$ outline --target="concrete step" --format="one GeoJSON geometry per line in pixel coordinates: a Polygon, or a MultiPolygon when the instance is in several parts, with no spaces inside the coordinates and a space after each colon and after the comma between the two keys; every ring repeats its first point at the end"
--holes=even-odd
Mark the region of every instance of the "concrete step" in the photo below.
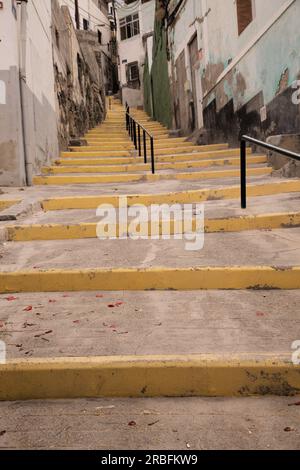
{"type": "MultiPolygon", "coordinates": [[[[97,232],[101,219],[93,214],[83,214],[82,218],[78,218],[77,224],[74,219],[75,214],[71,211],[72,214],[67,214],[63,211],[56,218],[55,223],[8,225],[3,229],[2,240],[11,241],[58,240],[84,239],[97,238],[97,232]],[[94,222],[84,222],[86,218],[94,220],[94,222]],[[73,221],[66,222],[71,216],[73,221]]],[[[221,217],[217,218],[207,217],[204,223],[204,229],[205,233],[217,233],[238,232],[254,230],[270,230],[275,229],[299,227],[300,223],[300,212],[296,210],[288,212],[273,212],[256,215],[245,215],[238,217],[221,217]]],[[[169,233],[172,235],[185,233],[185,229],[182,223],[178,224],[174,221],[174,214],[170,215],[171,220],[169,224],[169,233]]],[[[197,229],[197,221],[192,210],[189,215],[192,224],[188,228],[188,234],[191,229],[195,232],[197,229]]],[[[147,235],[151,236],[153,214],[149,211],[148,219],[146,223],[147,231],[147,235]]],[[[161,236],[164,232],[166,225],[162,220],[162,216],[160,212],[158,219],[158,232],[161,236]]],[[[116,222],[115,233],[117,238],[124,236],[124,227],[120,228],[120,224],[116,222]]],[[[127,225],[126,234],[130,234],[131,218],[127,225]]],[[[104,230],[105,225],[102,224],[104,230]]]]}
{"type": "MultiPolygon", "coordinates": [[[[75,151],[79,149],[83,151],[90,151],[88,150],[95,151],[108,150],[112,151],[117,150],[124,150],[124,148],[128,148],[135,149],[133,142],[127,142],[123,144],[110,143],[110,144],[99,143],[90,141],[88,146],[81,146],[69,147],[71,151],[75,151]]],[[[173,148],[175,144],[177,148],[184,148],[182,149],[198,147],[191,142],[171,142],[173,141],[161,142],[157,141],[155,144],[155,148],[158,149],[173,148]]],[[[147,149],[150,150],[150,145],[147,141],[147,149]]],[[[141,146],[143,150],[143,141],[142,142],[141,146]]]]}
{"type": "MultiPolygon", "coordinates": [[[[199,153],[203,154],[209,152],[212,154],[216,152],[216,157],[221,154],[217,152],[222,152],[221,156],[235,156],[239,154],[239,149],[228,149],[226,146],[225,148],[221,145],[211,145],[207,146],[188,147],[187,149],[168,148],[166,149],[155,149],[155,156],[160,157],[166,155],[170,157],[178,155],[183,155],[182,159],[183,158],[188,159],[184,154],[192,155],[192,157],[199,154],[199,153]]],[[[120,157],[125,156],[129,157],[130,155],[128,150],[100,151],[91,151],[93,150],[85,151],[81,150],[81,147],[78,147],[76,151],[70,152],[62,152],[61,155],[63,158],[72,157],[70,158],[81,157],[90,157],[94,158],[103,156],[108,157],[120,157]]],[[[252,154],[250,148],[248,154],[252,154]]]]}
{"type": "Polygon", "coordinates": [[[94,152],[88,151],[90,152],[78,151],[79,150],[72,152],[69,151],[65,152],[61,152],[61,157],[66,158],[64,157],[71,156],[77,156],[75,155],[82,156],[97,156],[102,157],[100,156],[107,157],[113,157],[111,156],[120,157],[129,157],[131,153],[127,150],[115,150],[113,151],[109,150],[105,150],[94,152]]]}
{"type": "MultiPolygon", "coordinates": [[[[187,143],[186,138],[175,138],[170,137],[166,138],[163,138],[155,139],[155,144],[164,144],[187,143]]],[[[89,145],[90,144],[94,144],[92,143],[107,145],[105,144],[110,144],[112,143],[111,137],[109,140],[107,137],[103,139],[94,138],[90,138],[86,139],[89,145]]],[[[131,140],[127,138],[121,140],[117,138],[112,138],[113,139],[113,143],[117,145],[130,144],[134,145],[133,144],[131,140]]],[[[148,143],[148,138],[147,141],[148,143]]]]}
{"type": "Polygon", "coordinates": [[[7,295],[0,295],[1,320],[4,324],[1,333],[10,338],[7,347],[7,354],[10,359],[41,358],[61,358],[74,357],[178,355],[205,354],[215,356],[240,355],[254,358],[261,355],[273,353],[276,358],[283,358],[291,349],[298,323],[297,309],[300,299],[300,293],[295,291],[266,291],[262,292],[246,291],[135,292],[113,292],[99,291],[93,292],[49,293],[21,293],[15,296],[17,300],[10,302],[6,301],[7,295]],[[32,310],[24,313],[24,308],[32,305],[32,310]],[[109,308],[119,303],[122,305],[109,308]],[[42,334],[51,331],[48,335],[42,334]]]}
{"type": "MultiPolygon", "coordinates": [[[[64,166],[61,164],[51,167],[42,167],[42,174],[51,175],[51,174],[82,173],[122,173],[143,172],[151,170],[151,164],[145,164],[119,165],[109,166],[111,165],[88,165],[86,166],[74,163],[74,166],[68,165],[64,166]]],[[[238,167],[239,163],[239,158],[228,159],[206,160],[186,162],[166,163],[160,163],[156,165],[156,171],[166,170],[189,169],[217,166],[234,166],[238,167]]],[[[249,158],[247,163],[249,167],[254,164],[260,164],[267,163],[267,160],[265,156],[254,156],[249,158]]]]}
{"type": "MultiPolygon", "coordinates": [[[[256,197],[250,197],[247,209],[241,209],[239,200],[229,199],[211,200],[205,201],[204,205],[205,215],[205,226],[213,219],[219,220],[226,219],[230,220],[237,219],[248,218],[254,222],[257,216],[263,217],[267,214],[276,217],[280,214],[298,214],[299,210],[300,194],[294,193],[281,193],[264,196],[256,197]]],[[[94,224],[100,221],[96,214],[97,205],[93,208],[79,209],[66,209],[47,211],[47,204],[45,208],[41,208],[39,211],[21,218],[16,222],[8,222],[3,226],[20,228],[36,226],[45,228],[58,225],[63,225],[70,228],[75,225],[82,224],[94,224]]],[[[16,229],[15,238],[21,235],[16,229]]],[[[284,226],[276,228],[288,228],[288,223],[284,226]]],[[[147,206],[149,213],[151,213],[151,207],[147,206]]],[[[99,205],[103,202],[99,199],[99,205]]],[[[104,200],[106,204],[108,199],[104,200]]],[[[194,207],[191,212],[194,213],[194,207]]],[[[242,232],[242,223],[240,228],[242,232]]],[[[192,203],[192,199],[188,202],[192,203]]]]}
{"type": "Polygon", "coordinates": [[[1,441],[2,449],[41,450],[60,450],[64,449],[79,450],[149,450],[153,449],[182,451],[207,450],[299,450],[299,407],[294,406],[298,400],[286,397],[236,398],[185,398],[96,399],[37,401],[33,402],[1,403],[0,407],[2,428],[7,430],[1,441]],[[287,425],[293,432],[285,432],[287,425]]]}
{"type": "MultiPolygon", "coordinates": [[[[234,209],[240,208],[240,184],[229,179],[221,182],[217,181],[218,185],[216,188],[216,180],[205,182],[205,189],[202,182],[187,182],[169,181],[130,185],[106,186],[92,187],[85,185],[81,187],[58,187],[54,198],[52,189],[45,187],[38,188],[43,209],[47,211],[74,209],[97,209],[100,204],[109,204],[119,208],[119,197],[127,194],[127,201],[129,206],[140,204],[148,206],[152,204],[184,204],[202,202],[225,202],[230,200],[234,209]]],[[[257,199],[259,205],[262,197],[268,197],[289,195],[298,201],[300,190],[300,184],[299,179],[284,181],[277,179],[272,180],[268,177],[254,179],[250,178],[247,190],[249,201],[249,209],[251,209],[253,197],[257,199]]]]}
{"type": "Polygon", "coordinates": [[[204,247],[195,251],[187,251],[188,240],[184,236],[182,240],[155,240],[111,239],[69,240],[14,242],[1,245],[0,283],[2,292],[19,292],[24,288],[41,291],[88,290],[146,290],[151,288],[165,290],[171,289],[180,290],[225,289],[229,286],[234,289],[239,289],[262,286],[274,286],[280,284],[281,288],[291,288],[300,282],[299,272],[291,270],[293,266],[300,266],[299,234],[300,229],[296,227],[269,231],[246,231],[239,233],[209,233],[205,235],[204,247]],[[28,285],[24,272],[28,272],[32,283],[28,285]],[[95,272],[95,277],[87,277],[90,272],[95,272]],[[58,275],[51,274],[51,270],[58,270],[58,275]],[[74,267],[74,253],[76,253],[76,264],[74,267]],[[128,274],[123,279],[124,269],[128,274]],[[35,286],[34,279],[38,282],[35,286]],[[275,266],[282,268],[278,270],[275,266]]]}
{"type": "MultiPolygon", "coordinates": [[[[213,160],[233,158],[239,156],[239,149],[219,150],[206,151],[204,148],[203,151],[195,153],[160,156],[155,158],[156,164],[163,163],[168,163],[187,162],[207,160],[213,160]]],[[[136,164],[144,162],[144,157],[107,157],[103,158],[91,157],[84,157],[78,156],[76,152],[67,152],[64,157],[54,162],[60,165],[77,165],[81,164],[86,165],[106,165],[104,164],[113,165],[136,164]]],[[[249,148],[248,154],[249,158],[252,154],[249,148]]],[[[150,160],[149,154],[147,155],[148,161],[150,160]]]]}
{"type": "MultiPolygon", "coordinates": [[[[87,175],[89,174],[72,175],[35,176],[33,179],[33,184],[38,185],[57,185],[80,184],[114,183],[125,182],[132,182],[145,181],[154,182],[160,180],[176,179],[181,180],[194,180],[219,179],[236,177],[236,178],[240,177],[240,169],[233,169],[225,170],[216,168],[210,171],[194,172],[193,171],[182,173],[157,173],[154,175],[150,173],[140,174],[129,173],[125,174],[111,174],[87,175]]],[[[260,167],[256,168],[248,168],[248,176],[255,176],[270,175],[273,170],[268,167],[260,167]]]]}

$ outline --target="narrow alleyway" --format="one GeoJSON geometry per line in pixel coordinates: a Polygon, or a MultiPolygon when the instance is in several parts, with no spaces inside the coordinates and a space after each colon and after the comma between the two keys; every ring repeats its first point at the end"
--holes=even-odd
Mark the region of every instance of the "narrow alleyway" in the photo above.
{"type": "MultiPolygon", "coordinates": [[[[137,156],[125,127],[125,109],[115,99],[105,122],[85,136],[87,146],[71,148],[33,179],[35,186],[21,192],[10,187],[0,199],[0,258],[0,282],[1,336],[6,342],[10,361],[0,369],[0,398],[17,402],[1,402],[0,431],[6,429],[0,441],[1,448],[144,448],[147,440],[149,448],[207,449],[218,448],[297,448],[299,444],[299,407],[293,406],[300,389],[299,370],[291,362],[292,344],[297,338],[297,313],[300,300],[299,200],[300,180],[274,177],[264,154],[248,153],[248,210],[240,210],[239,150],[230,148],[227,143],[208,146],[196,146],[182,138],[170,138],[167,129],[137,109],[131,112],[155,137],[156,174],[152,176],[150,163],[137,156]],[[160,204],[205,203],[205,237],[203,250],[186,251],[186,240],[140,240],[122,239],[98,240],[96,209],[103,203],[118,208],[120,195],[127,196],[128,206],[160,204]],[[8,219],[18,215],[17,223],[8,219]],[[33,403],[30,399],[45,399],[33,403]]],[[[194,226],[196,213],[190,213],[194,226]]]]}

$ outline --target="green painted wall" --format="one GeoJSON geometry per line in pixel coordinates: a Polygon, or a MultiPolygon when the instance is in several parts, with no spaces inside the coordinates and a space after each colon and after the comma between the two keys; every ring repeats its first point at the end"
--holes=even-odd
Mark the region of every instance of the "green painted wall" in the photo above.
{"type": "Polygon", "coordinates": [[[153,86],[152,85],[153,97],[153,117],[169,128],[173,127],[172,126],[171,96],[168,72],[167,45],[165,29],[162,26],[161,21],[156,20],[155,23],[154,37],[153,54],[153,62],[151,75],[153,86]]]}
{"type": "Polygon", "coordinates": [[[148,115],[153,117],[152,114],[152,106],[151,85],[151,77],[149,73],[149,65],[148,54],[146,54],[145,64],[144,69],[144,76],[143,80],[144,92],[144,108],[148,115]]]}

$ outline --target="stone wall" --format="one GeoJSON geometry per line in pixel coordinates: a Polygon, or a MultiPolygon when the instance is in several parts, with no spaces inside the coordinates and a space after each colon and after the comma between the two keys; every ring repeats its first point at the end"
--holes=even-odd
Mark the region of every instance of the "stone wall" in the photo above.
{"type": "Polygon", "coordinates": [[[53,57],[55,76],[55,88],[57,100],[58,129],[60,148],[63,149],[67,147],[70,141],[83,136],[86,131],[103,121],[106,112],[105,89],[102,65],[101,49],[97,34],[87,31],[75,31],[68,7],[60,7],[57,0],[53,0],[52,5],[53,26],[52,30],[53,40],[53,57]]]}

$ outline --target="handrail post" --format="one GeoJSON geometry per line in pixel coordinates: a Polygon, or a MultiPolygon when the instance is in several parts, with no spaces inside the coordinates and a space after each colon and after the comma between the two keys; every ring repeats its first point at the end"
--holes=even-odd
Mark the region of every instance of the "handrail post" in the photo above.
{"type": "Polygon", "coordinates": [[[247,170],[246,153],[246,142],[243,138],[241,141],[240,153],[241,167],[241,208],[246,210],[247,206],[247,192],[246,183],[247,173],[246,168],[247,170]]]}
{"type": "Polygon", "coordinates": [[[138,124],[138,147],[139,155],[141,158],[141,135],[140,128],[140,124],[138,124]]]}
{"type": "Polygon", "coordinates": [[[155,174],[155,167],[154,150],[154,143],[153,136],[150,137],[151,147],[151,164],[152,174],[155,174]]]}
{"type": "Polygon", "coordinates": [[[137,141],[136,126],[136,122],[137,121],[133,120],[133,134],[134,142],[135,150],[137,150],[137,141]]]}
{"type": "Polygon", "coordinates": [[[144,129],[143,131],[143,135],[144,151],[144,163],[147,164],[147,148],[146,137],[146,133],[144,129]]]}

